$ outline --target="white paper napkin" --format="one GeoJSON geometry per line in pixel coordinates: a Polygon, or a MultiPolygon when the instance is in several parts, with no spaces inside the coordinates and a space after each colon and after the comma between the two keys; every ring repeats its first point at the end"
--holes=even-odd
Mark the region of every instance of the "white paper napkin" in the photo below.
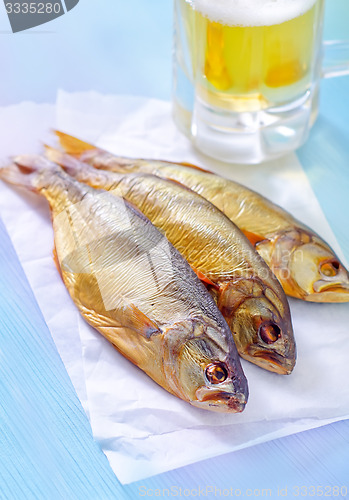
{"type": "MultiPolygon", "coordinates": [[[[80,319],[52,263],[52,230],[46,203],[33,194],[25,194],[0,184],[0,210],[67,368],[85,406],[84,383],[78,351],[80,347],[77,331],[81,339],[88,405],[93,433],[101,445],[120,481],[127,483],[210,457],[349,417],[349,399],[347,394],[349,337],[347,327],[349,320],[349,304],[314,304],[290,300],[298,351],[297,365],[290,377],[272,374],[243,361],[243,367],[249,381],[250,399],[244,413],[236,415],[216,414],[195,408],[167,393],[125,359],[101,336],[80,319]]],[[[316,230],[343,256],[295,155],[258,167],[229,166],[200,156],[176,129],[172,122],[169,103],[150,99],[104,96],[93,93],[68,94],[60,91],[57,102],[56,127],[95,143],[120,155],[185,161],[195,163],[243,183],[271,198],[316,230]]],[[[25,124],[36,123],[30,130],[31,143],[22,129],[14,146],[5,151],[12,154],[37,149],[36,139],[45,136],[45,127],[52,124],[40,117],[42,125],[38,126],[35,110],[16,108],[13,118],[17,121],[23,112],[25,124]]],[[[11,112],[7,117],[12,124],[11,112]]]]}

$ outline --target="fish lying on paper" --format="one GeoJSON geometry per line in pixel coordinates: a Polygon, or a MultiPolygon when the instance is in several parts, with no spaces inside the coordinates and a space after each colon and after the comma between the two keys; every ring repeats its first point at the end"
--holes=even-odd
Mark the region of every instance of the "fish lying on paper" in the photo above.
{"type": "Polygon", "coordinates": [[[116,347],[128,359],[169,392],[197,407],[209,410],[234,413],[243,411],[248,397],[248,388],[230,330],[212,298],[181,255],[151,223],[146,217],[126,201],[103,191],[93,189],[73,179],[60,168],[45,160],[31,157],[17,157],[12,165],[0,169],[0,178],[10,183],[38,192],[49,201],[54,231],[56,259],[65,285],[83,317],[116,347]]]}
{"type": "Polygon", "coordinates": [[[232,331],[239,354],[245,359],[265,369],[282,374],[290,374],[295,364],[296,352],[289,307],[283,289],[266,264],[239,229],[217,208],[199,195],[175,182],[144,173],[124,174],[98,170],[50,147],[46,147],[46,154],[52,160],[58,163],[73,177],[95,188],[101,188],[123,197],[142,211],[180,252],[211,292],[232,331]]]}
{"type": "Polygon", "coordinates": [[[118,157],[61,132],[56,132],[65,151],[98,168],[121,172],[136,172],[141,171],[177,181],[203,196],[221,210],[241,229],[272,270],[289,296],[313,302],[349,302],[349,274],[334,252],[322,238],[283,209],[264,197],[240,184],[194,166],[161,161],[143,160],[118,157]]]}

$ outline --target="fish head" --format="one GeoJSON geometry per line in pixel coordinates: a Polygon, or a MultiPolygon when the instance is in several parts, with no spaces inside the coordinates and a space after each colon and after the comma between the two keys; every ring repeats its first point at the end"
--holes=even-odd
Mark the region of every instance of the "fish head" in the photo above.
{"type": "Polygon", "coordinates": [[[275,240],[272,261],[272,269],[281,281],[287,294],[307,301],[318,302],[349,302],[349,274],[332,249],[317,235],[309,231],[297,228],[293,230],[281,233],[275,240]]]}
{"type": "Polygon", "coordinates": [[[293,253],[290,259],[290,273],[296,285],[306,292],[305,300],[316,302],[349,302],[349,274],[330,247],[318,237],[312,234],[310,241],[299,246],[293,253]]]}
{"type": "Polygon", "coordinates": [[[222,320],[221,325],[216,325],[206,320],[195,319],[175,324],[166,334],[164,363],[167,379],[172,381],[172,391],[178,396],[187,401],[194,406],[211,411],[236,413],[244,410],[248,397],[248,387],[232,337],[227,324],[222,320]]]}
{"type": "Polygon", "coordinates": [[[239,353],[241,357],[269,371],[281,374],[290,374],[295,366],[296,356],[296,349],[288,303],[280,286],[275,288],[280,290],[280,294],[258,278],[243,278],[229,282],[221,286],[218,306],[229,325],[236,343],[239,347],[239,353]]]}

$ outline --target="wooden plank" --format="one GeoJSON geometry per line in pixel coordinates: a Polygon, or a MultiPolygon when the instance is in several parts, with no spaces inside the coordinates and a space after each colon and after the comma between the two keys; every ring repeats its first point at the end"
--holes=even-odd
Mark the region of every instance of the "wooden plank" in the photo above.
{"type": "Polygon", "coordinates": [[[296,498],[349,498],[349,468],[348,464],[349,448],[349,421],[347,420],[286,437],[217,457],[213,460],[207,460],[125,486],[123,490],[133,498],[145,497],[182,498],[259,498],[279,499],[283,497],[296,498]]]}
{"type": "Polygon", "coordinates": [[[90,426],[36,302],[3,224],[0,219],[0,423],[0,498],[32,499],[77,498],[125,498],[120,485],[110,468],[106,458],[92,438],[90,426]]]}

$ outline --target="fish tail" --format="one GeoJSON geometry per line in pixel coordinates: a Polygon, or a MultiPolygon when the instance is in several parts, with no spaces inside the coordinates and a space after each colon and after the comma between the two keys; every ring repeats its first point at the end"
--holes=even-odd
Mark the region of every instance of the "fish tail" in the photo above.
{"type": "Polygon", "coordinates": [[[27,154],[25,155],[19,155],[13,158],[12,157],[13,162],[21,168],[24,172],[26,171],[29,173],[38,172],[44,170],[51,170],[58,169],[59,167],[44,157],[39,155],[33,155],[27,154]]]}
{"type": "Polygon", "coordinates": [[[10,184],[23,187],[32,191],[36,191],[35,184],[35,179],[33,174],[27,175],[29,174],[23,172],[19,166],[15,164],[11,164],[0,168],[0,179],[10,184]]]}
{"type": "Polygon", "coordinates": [[[55,163],[60,165],[69,175],[75,176],[76,171],[83,168],[83,164],[71,155],[47,145],[44,145],[45,151],[45,155],[47,159],[55,163]]]}
{"type": "Polygon", "coordinates": [[[64,152],[91,165],[96,169],[111,171],[119,173],[138,171],[139,162],[142,165],[142,160],[124,157],[118,157],[96,146],[76,138],[60,131],[54,131],[58,138],[61,146],[64,152]]]}
{"type": "Polygon", "coordinates": [[[1,179],[8,183],[25,188],[32,191],[38,191],[39,189],[37,182],[39,176],[44,170],[51,169],[49,170],[60,168],[56,165],[55,165],[44,158],[37,155],[21,155],[12,159],[13,163],[9,165],[0,168],[0,179],[1,179]]]}
{"type": "Polygon", "coordinates": [[[85,182],[88,180],[90,175],[96,171],[93,167],[86,163],[80,161],[73,156],[69,155],[64,152],[47,145],[45,145],[45,154],[48,159],[53,162],[60,165],[70,176],[80,181],[85,182]]]}
{"type": "Polygon", "coordinates": [[[56,130],[54,132],[58,138],[61,146],[65,152],[73,156],[79,157],[81,155],[85,152],[89,150],[95,149],[95,146],[86,142],[80,140],[70,135],[60,131],[56,130]]]}

